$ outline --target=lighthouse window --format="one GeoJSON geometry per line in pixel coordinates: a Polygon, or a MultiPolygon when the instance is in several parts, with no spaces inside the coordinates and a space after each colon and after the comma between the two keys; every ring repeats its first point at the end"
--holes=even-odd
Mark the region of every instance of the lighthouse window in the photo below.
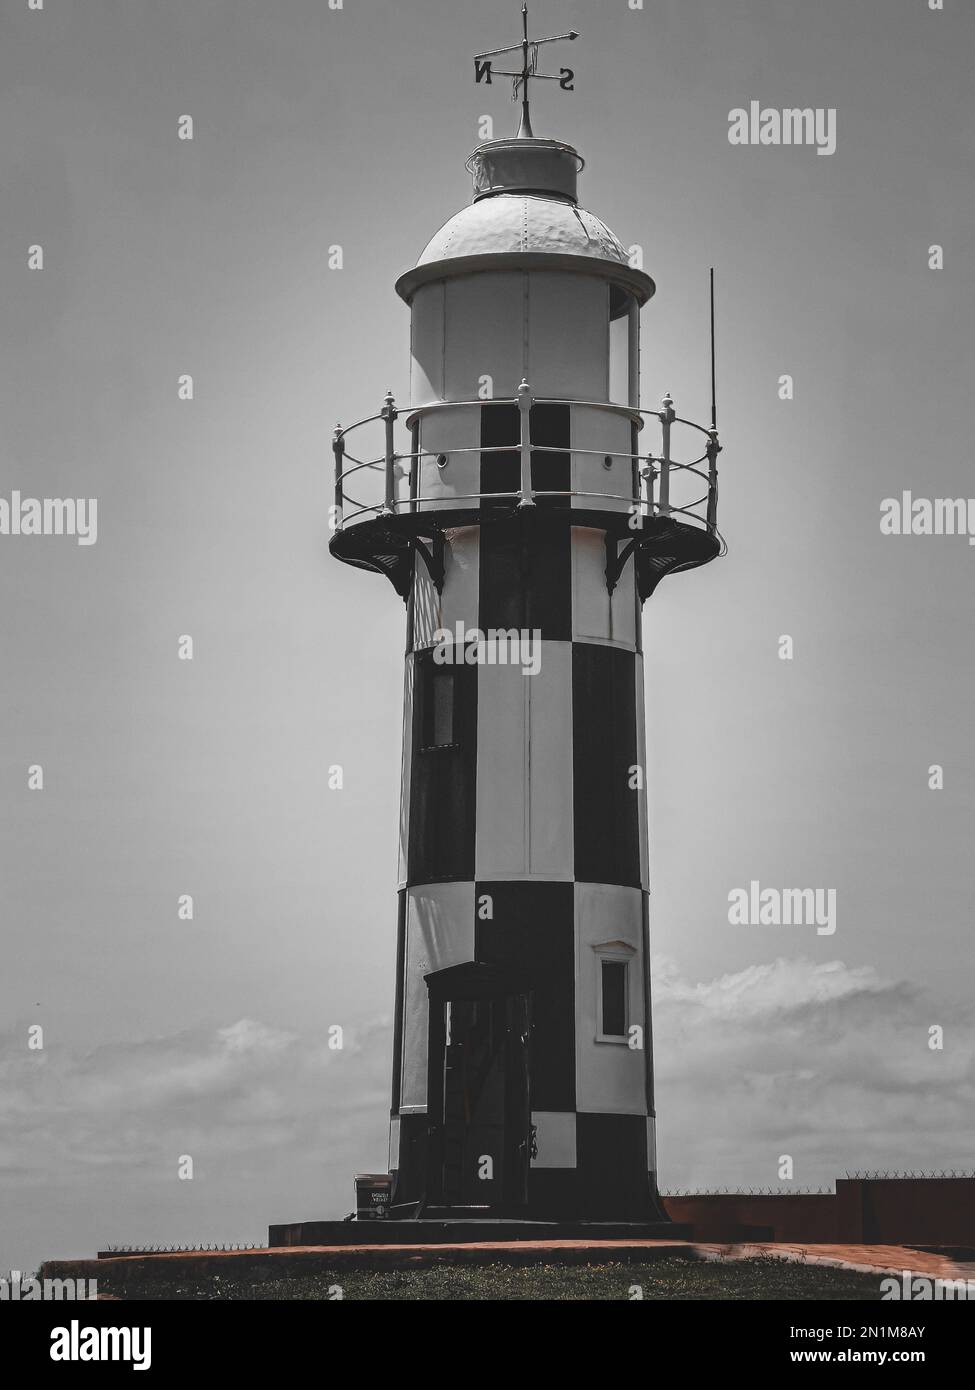
{"type": "Polygon", "coordinates": [[[626,1033],[626,990],[627,962],[603,960],[601,964],[601,1022],[600,1033],[606,1037],[623,1037],[626,1033]]]}
{"type": "Polygon", "coordinates": [[[423,749],[430,749],[453,746],[454,739],[455,672],[448,667],[430,664],[425,670],[426,684],[423,712],[423,749]]]}

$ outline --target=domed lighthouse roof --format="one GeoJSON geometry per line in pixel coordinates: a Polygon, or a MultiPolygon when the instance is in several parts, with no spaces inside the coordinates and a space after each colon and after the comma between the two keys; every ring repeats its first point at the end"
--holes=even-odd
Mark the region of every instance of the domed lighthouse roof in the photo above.
{"type": "Polygon", "coordinates": [[[575,187],[582,161],[573,147],[551,140],[530,140],[493,141],[478,147],[467,161],[474,179],[475,198],[471,205],[454,215],[433,237],[419,258],[418,265],[469,254],[524,252],[546,252],[589,256],[626,265],[628,257],[619,239],[597,216],[577,206],[575,187]]]}
{"type": "Polygon", "coordinates": [[[629,265],[627,253],[618,237],[599,217],[577,205],[576,178],[584,163],[573,147],[554,140],[517,138],[489,142],[476,148],[467,162],[474,184],[474,202],[450,218],[430,239],[415,267],[397,280],[397,292],[409,303],[418,287],[431,281],[480,271],[516,268],[570,270],[599,276],[643,305],[656,289],[651,277],[629,265]]]}
{"type": "MultiPolygon", "coordinates": [[[[575,31],[534,42],[528,39],[526,9],[523,5],[524,38],[521,45],[477,56],[474,65],[478,82],[485,74],[490,83],[494,57],[522,49],[522,72],[494,71],[494,75],[513,77],[522,98],[522,121],[515,138],[489,141],[478,146],[466,161],[473,180],[473,202],[444,223],[425,247],[414,269],[399,278],[396,289],[409,304],[420,285],[482,271],[521,269],[569,271],[597,276],[610,282],[613,317],[622,312],[631,296],[641,305],[655,293],[652,278],[629,265],[627,253],[619,239],[599,217],[577,205],[577,178],[585,163],[573,147],[555,140],[535,138],[531,126],[528,98],[529,81],[547,77],[536,70],[538,44],[579,37],[575,31]]],[[[569,85],[574,73],[563,67],[560,85],[569,85]]]]}

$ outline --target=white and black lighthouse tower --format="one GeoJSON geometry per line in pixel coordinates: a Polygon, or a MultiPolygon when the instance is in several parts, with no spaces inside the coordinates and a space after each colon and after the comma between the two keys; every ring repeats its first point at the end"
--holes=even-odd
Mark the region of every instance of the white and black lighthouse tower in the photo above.
{"type": "MultiPolygon", "coordinates": [[[[518,136],[481,144],[468,159],[474,200],[443,225],[395,287],[411,311],[411,400],[407,407],[388,397],[378,414],[335,434],[334,557],[386,575],[407,605],[395,1017],[390,1144],[393,1217],[498,1217],[565,1221],[650,1222],[664,1219],[656,1189],[649,958],[649,895],[642,605],[663,578],[717,557],[717,428],[680,420],[668,395],[658,409],[640,408],[640,314],[656,288],[606,225],[578,203],[577,180],[584,161],[570,145],[533,136],[527,102],[543,40],[529,39],[526,16],[522,43],[476,59],[477,78],[512,77],[523,106],[518,136]],[[685,463],[674,458],[681,436],[691,442],[685,463]]],[[[574,74],[564,67],[552,80],[570,90],[574,74]]]]}

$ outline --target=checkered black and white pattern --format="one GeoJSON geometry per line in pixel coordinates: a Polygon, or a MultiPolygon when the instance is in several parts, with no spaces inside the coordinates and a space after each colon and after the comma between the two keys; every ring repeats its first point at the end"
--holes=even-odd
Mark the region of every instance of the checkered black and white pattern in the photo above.
{"type": "Polygon", "coordinates": [[[533,977],[530,1086],[537,1147],[528,1182],[533,1213],[637,1220],[656,1214],[648,955],[648,887],[642,657],[640,646],[640,606],[630,563],[612,597],[607,591],[603,532],[571,525],[542,508],[451,533],[442,596],[418,563],[408,612],[400,874],[400,912],[391,1164],[400,1174],[399,1202],[420,1196],[423,1140],[427,1124],[427,974],[471,961],[522,968],[533,977]],[[540,634],[536,674],[507,663],[451,666],[451,713],[444,746],[431,746],[427,720],[438,670],[433,658],[435,633],[459,624],[463,630],[522,629],[540,634]],[[600,969],[605,958],[625,964],[627,1029],[636,1024],[635,1046],[600,1034],[600,969]]]}

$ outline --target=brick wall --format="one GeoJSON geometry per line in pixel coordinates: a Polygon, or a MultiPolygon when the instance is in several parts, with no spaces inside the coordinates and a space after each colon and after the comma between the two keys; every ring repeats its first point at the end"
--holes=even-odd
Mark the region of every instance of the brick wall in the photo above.
{"type": "Polygon", "coordinates": [[[711,1241],[776,1240],[820,1243],[857,1242],[888,1244],[920,1244],[975,1247],[975,1178],[887,1179],[838,1179],[835,1194],[728,1194],[664,1197],[664,1204],[671,1220],[691,1225],[693,1239],[711,1241]]]}

